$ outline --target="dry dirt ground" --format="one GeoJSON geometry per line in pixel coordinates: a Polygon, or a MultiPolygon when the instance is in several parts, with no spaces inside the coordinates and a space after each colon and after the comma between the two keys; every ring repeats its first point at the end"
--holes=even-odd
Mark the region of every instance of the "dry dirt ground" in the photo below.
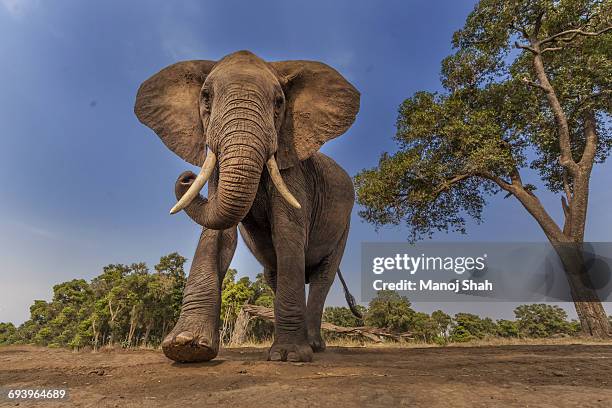
{"type": "MultiPolygon", "coordinates": [[[[69,390],[69,399],[61,402],[41,402],[21,401],[18,406],[140,407],[173,406],[224,407],[351,407],[356,406],[379,407],[413,406],[434,407],[612,407],[612,345],[571,345],[564,345],[422,348],[331,348],[316,357],[313,363],[275,363],[263,361],[263,349],[249,348],[225,350],[212,362],[184,365],[173,363],[166,359],[160,351],[148,350],[125,351],[121,350],[93,353],[20,346],[0,347],[0,386],[4,388],[64,388],[69,390]]],[[[16,401],[0,400],[0,406],[16,406],[16,401]]]]}

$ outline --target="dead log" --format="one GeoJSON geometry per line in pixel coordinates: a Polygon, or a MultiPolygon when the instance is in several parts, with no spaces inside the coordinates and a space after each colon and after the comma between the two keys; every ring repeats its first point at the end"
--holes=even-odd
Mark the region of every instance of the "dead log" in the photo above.
{"type": "MultiPolygon", "coordinates": [[[[412,338],[410,333],[395,333],[386,331],[378,328],[365,326],[361,327],[348,327],[338,326],[324,321],[321,326],[322,330],[339,334],[351,336],[360,336],[376,343],[384,342],[385,339],[390,339],[395,341],[399,341],[412,338]]],[[[250,320],[256,317],[269,321],[274,321],[274,313],[273,309],[258,305],[244,304],[236,321],[234,331],[232,335],[231,345],[237,346],[243,343],[246,339],[247,327],[250,320]]]]}
{"type": "Polygon", "coordinates": [[[240,311],[234,325],[234,329],[231,336],[230,342],[230,346],[239,345],[243,344],[246,340],[249,322],[253,318],[250,313],[246,311],[244,307],[240,311]]]}

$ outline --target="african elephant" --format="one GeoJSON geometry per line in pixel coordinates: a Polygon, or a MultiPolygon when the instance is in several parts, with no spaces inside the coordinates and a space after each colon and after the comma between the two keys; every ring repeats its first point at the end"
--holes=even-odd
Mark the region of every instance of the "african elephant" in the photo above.
{"type": "MultiPolygon", "coordinates": [[[[265,279],[275,292],[275,319],[274,342],[268,352],[268,359],[278,361],[312,361],[313,351],[322,351],[325,347],[320,331],[324,302],[339,266],[347,237],[354,196],[352,180],[343,169],[330,158],[318,152],[321,144],[344,133],[354,121],[359,108],[360,93],[336,71],[323,63],[308,61],[266,62],[249,51],[238,51],[216,62],[201,60],[180,62],[165,68],[145,81],[139,88],[135,104],[135,114],[142,123],[154,130],[168,148],[188,162],[201,167],[199,176],[189,171],[180,175],[174,188],[178,202],[170,213],[184,210],[191,219],[203,227],[185,290],[180,319],[161,345],[167,358],[181,362],[208,361],[218,354],[221,283],[235,252],[238,226],[247,246],[264,268],[265,279]],[[208,181],[208,199],[198,193],[208,181]],[[305,294],[305,283],[309,283],[308,300],[305,294]]],[[[340,275],[350,307],[355,310],[352,297],[340,275]]]]}

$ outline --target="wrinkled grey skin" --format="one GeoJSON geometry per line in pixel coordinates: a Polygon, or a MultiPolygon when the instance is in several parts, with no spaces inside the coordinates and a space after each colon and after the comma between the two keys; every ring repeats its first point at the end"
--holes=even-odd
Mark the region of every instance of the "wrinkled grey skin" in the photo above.
{"type": "MultiPolygon", "coordinates": [[[[163,352],[171,359],[183,362],[208,361],[218,354],[221,283],[235,252],[238,226],[248,247],[264,268],[265,278],[275,292],[275,337],[267,358],[276,361],[311,361],[313,352],[326,349],[320,334],[321,318],[325,299],[340,264],[349,228],[349,221],[354,199],[352,180],[333,160],[317,151],[322,143],[343,133],[353,121],[359,106],[359,93],[338,73],[324,64],[307,61],[266,62],[249,52],[241,51],[230,55],[218,62],[192,61],[176,64],[161,71],[143,84],[138,93],[135,111],[140,120],[155,131],[169,148],[193,164],[202,165],[207,146],[219,159],[209,183],[208,199],[198,195],[185,209],[187,215],[204,228],[193,261],[178,322],[162,344],[163,352]],[[271,180],[265,165],[271,155],[276,158],[286,185],[301,205],[301,210],[290,206],[280,195],[271,180]],[[305,295],[305,283],[309,283],[308,300],[305,295]]],[[[196,177],[191,171],[179,175],[175,189],[177,199],[183,196],[196,177]]]]}

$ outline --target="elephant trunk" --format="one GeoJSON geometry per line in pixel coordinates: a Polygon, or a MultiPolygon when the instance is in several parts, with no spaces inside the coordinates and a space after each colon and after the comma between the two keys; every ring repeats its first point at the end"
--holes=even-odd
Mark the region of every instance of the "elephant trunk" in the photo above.
{"type": "Polygon", "coordinates": [[[251,107],[239,107],[233,106],[215,128],[219,128],[220,134],[218,149],[218,162],[219,178],[215,191],[210,194],[208,201],[198,196],[185,209],[188,215],[197,223],[207,228],[218,230],[235,226],[246,216],[252,205],[256,194],[269,149],[265,141],[270,139],[268,127],[259,123],[264,117],[251,107]],[[259,117],[259,121],[254,120],[255,113],[259,117]]]}

